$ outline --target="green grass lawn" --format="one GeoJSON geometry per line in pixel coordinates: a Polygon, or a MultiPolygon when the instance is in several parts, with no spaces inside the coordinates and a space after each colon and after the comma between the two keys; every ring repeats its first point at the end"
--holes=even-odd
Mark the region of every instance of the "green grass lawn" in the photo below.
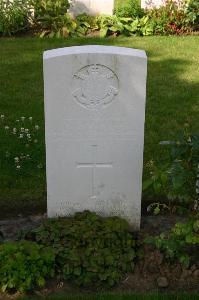
{"type": "Polygon", "coordinates": [[[44,137],[44,118],[43,95],[42,54],[44,50],[60,47],[77,45],[92,44],[111,45],[138,48],[146,50],[149,59],[148,66],[147,102],[146,112],[145,145],[144,159],[145,163],[144,176],[147,177],[146,163],[153,158],[160,165],[168,160],[167,155],[157,143],[161,140],[165,140],[174,138],[185,122],[190,122],[193,131],[198,131],[199,101],[199,58],[198,51],[199,37],[195,36],[179,37],[155,37],[110,38],[106,39],[43,39],[31,38],[16,38],[0,39],[0,115],[5,115],[5,119],[0,119],[0,198],[0,216],[23,212],[44,211],[46,206],[45,154],[44,137]],[[5,131],[4,126],[18,129],[22,127],[27,128],[35,135],[33,141],[27,142],[23,139],[19,139],[17,134],[9,133],[11,129],[5,131]],[[23,163],[21,169],[15,169],[18,163],[13,160],[21,154],[23,163]],[[34,125],[39,125],[39,130],[35,129],[34,125]],[[29,121],[27,117],[32,117],[33,121],[29,121]],[[21,119],[25,115],[25,121],[21,119]]]}
{"type": "MultiPolygon", "coordinates": [[[[129,295],[131,294],[123,295],[114,295],[108,294],[110,295],[105,295],[87,296],[89,295],[83,296],[66,296],[68,295],[62,296],[51,296],[44,299],[48,300],[197,300],[199,299],[199,295],[151,295],[129,295]]],[[[29,298],[23,298],[20,300],[27,300],[31,298],[29,298]]],[[[32,298],[35,299],[40,299],[38,298],[32,298]]]]}

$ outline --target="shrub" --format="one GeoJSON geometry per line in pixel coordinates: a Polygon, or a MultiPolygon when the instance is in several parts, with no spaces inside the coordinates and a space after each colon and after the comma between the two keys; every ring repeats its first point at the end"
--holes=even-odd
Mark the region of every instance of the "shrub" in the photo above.
{"type": "Polygon", "coordinates": [[[185,5],[182,1],[181,5],[175,1],[171,0],[166,0],[165,5],[158,8],[148,9],[147,14],[149,17],[154,23],[155,30],[154,33],[157,34],[163,34],[167,35],[174,34],[182,34],[191,31],[191,27],[189,26],[188,25],[186,21],[185,5]]]}
{"type": "Polygon", "coordinates": [[[39,227],[27,235],[26,238],[30,238],[46,246],[52,247],[56,254],[56,264],[57,268],[63,275],[65,279],[71,279],[76,283],[80,285],[99,284],[104,284],[110,286],[114,285],[121,280],[126,272],[133,270],[134,266],[133,261],[136,255],[135,250],[135,241],[133,237],[128,231],[128,225],[126,221],[116,217],[103,218],[93,213],[86,211],[82,213],[77,213],[74,217],[70,217],[56,220],[48,220],[39,227]]]}
{"type": "Polygon", "coordinates": [[[31,15],[32,13],[30,9],[29,1],[27,0],[0,0],[0,35],[11,35],[29,29],[30,25],[31,15]]]}
{"type": "Polygon", "coordinates": [[[75,30],[76,26],[76,24],[67,13],[68,9],[70,5],[68,0],[31,0],[31,3],[34,8],[34,23],[36,30],[40,32],[40,36],[42,37],[47,36],[52,37],[56,36],[57,37],[63,36],[65,37],[75,30]]]}
{"type": "Polygon", "coordinates": [[[195,0],[189,0],[187,4],[185,10],[185,22],[189,25],[193,27],[193,30],[199,30],[199,1],[195,0]]]}
{"type": "Polygon", "coordinates": [[[173,261],[177,260],[181,263],[186,267],[189,267],[191,261],[195,262],[199,260],[199,215],[194,218],[191,218],[188,222],[184,223],[177,223],[171,230],[168,234],[164,233],[154,238],[153,237],[146,240],[149,243],[151,243],[164,253],[166,259],[173,261]]]}
{"type": "Polygon", "coordinates": [[[147,35],[152,35],[153,33],[153,24],[149,19],[147,16],[142,17],[141,19],[137,18],[133,20],[132,18],[126,18],[122,17],[120,18],[116,16],[102,16],[104,15],[97,17],[97,22],[98,28],[100,31],[100,36],[103,37],[107,36],[112,34],[117,35],[121,34],[129,36],[132,35],[142,35],[140,36],[147,35]]]}
{"type": "Polygon", "coordinates": [[[84,13],[85,14],[78,15],[75,20],[76,24],[77,24],[75,32],[73,35],[81,36],[85,36],[85,35],[98,29],[97,22],[97,18],[94,16],[90,16],[84,13]]]}
{"type": "Polygon", "coordinates": [[[116,3],[115,14],[119,17],[132,17],[130,18],[143,17],[144,15],[144,11],[138,3],[138,1],[136,0],[127,0],[125,1],[124,1],[116,3]]]}
{"type": "Polygon", "coordinates": [[[53,251],[49,248],[47,249],[40,246],[35,243],[26,241],[19,242],[11,242],[0,245],[0,286],[2,291],[11,290],[16,290],[23,291],[28,290],[35,286],[43,287],[45,283],[45,279],[54,275],[54,263],[55,259],[53,251]]]}

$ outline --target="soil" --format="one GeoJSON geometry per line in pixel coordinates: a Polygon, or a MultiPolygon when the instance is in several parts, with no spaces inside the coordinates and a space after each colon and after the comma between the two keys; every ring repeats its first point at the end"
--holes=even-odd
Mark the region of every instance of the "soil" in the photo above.
{"type": "MultiPolygon", "coordinates": [[[[151,247],[145,245],[143,248],[144,256],[136,264],[134,273],[127,274],[121,283],[113,288],[108,290],[91,289],[81,289],[67,282],[63,282],[59,280],[54,280],[48,283],[44,289],[34,291],[34,294],[40,296],[44,296],[52,294],[61,294],[65,293],[70,294],[92,294],[98,292],[129,293],[127,292],[136,293],[160,292],[167,293],[171,292],[175,293],[178,292],[199,293],[199,261],[194,262],[190,268],[186,269],[180,263],[170,264],[165,261],[163,255],[157,250],[151,247]]],[[[20,217],[13,219],[0,220],[0,241],[11,240],[16,240],[19,231],[37,227],[46,218],[46,214],[38,215],[26,217],[20,217]]],[[[184,222],[187,218],[174,215],[167,215],[163,216],[142,216],[141,230],[138,234],[141,239],[148,235],[156,235],[164,231],[168,231],[175,223],[180,221],[184,222]]],[[[15,299],[19,294],[11,295],[0,294],[0,299],[15,299]]]]}

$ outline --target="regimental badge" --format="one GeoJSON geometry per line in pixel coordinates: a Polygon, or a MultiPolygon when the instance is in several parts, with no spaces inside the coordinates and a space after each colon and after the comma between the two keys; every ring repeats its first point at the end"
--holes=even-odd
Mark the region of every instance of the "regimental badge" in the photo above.
{"type": "Polygon", "coordinates": [[[119,84],[118,79],[115,73],[109,68],[105,66],[98,64],[86,66],[81,69],[73,76],[74,82],[74,86],[73,95],[78,103],[86,108],[95,110],[106,106],[112,102],[118,93],[119,89],[119,84]]]}

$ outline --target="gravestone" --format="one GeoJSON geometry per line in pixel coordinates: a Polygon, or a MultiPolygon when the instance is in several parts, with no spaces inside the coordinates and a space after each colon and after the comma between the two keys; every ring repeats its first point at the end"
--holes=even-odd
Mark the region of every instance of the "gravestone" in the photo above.
{"type": "Polygon", "coordinates": [[[89,15],[98,15],[103,14],[112,15],[114,10],[114,0],[71,0],[70,3],[70,7],[69,12],[74,16],[81,15],[79,14],[85,13],[89,15]]]}
{"type": "Polygon", "coordinates": [[[48,206],[48,217],[63,216],[86,210],[94,211],[104,216],[116,215],[125,218],[133,228],[138,230],[140,223],[142,179],[144,130],[147,60],[145,51],[120,47],[94,46],[82,46],[57,49],[44,52],[44,81],[45,103],[46,138],[47,184],[48,206]]]}
{"type": "Polygon", "coordinates": [[[158,8],[165,5],[166,1],[164,0],[141,0],[141,7],[144,9],[149,9],[158,8]]]}

